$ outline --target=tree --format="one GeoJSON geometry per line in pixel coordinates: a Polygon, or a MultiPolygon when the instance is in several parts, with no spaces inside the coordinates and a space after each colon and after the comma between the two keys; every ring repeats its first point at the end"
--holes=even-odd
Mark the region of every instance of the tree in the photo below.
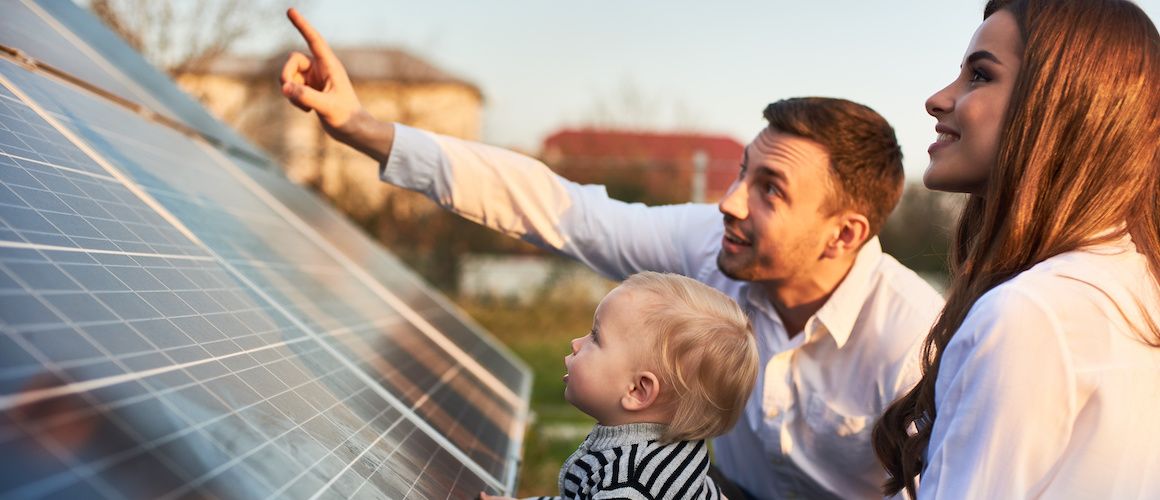
{"type": "Polygon", "coordinates": [[[882,230],[880,236],[884,250],[892,255],[905,265],[920,273],[945,279],[948,273],[947,262],[951,231],[963,200],[963,196],[931,191],[918,184],[909,184],[902,198],[882,230]]]}
{"type": "Polygon", "coordinates": [[[280,18],[292,2],[288,0],[216,0],[192,1],[164,0],[90,0],[88,6],[92,12],[150,62],[166,71],[173,78],[202,69],[217,57],[225,53],[250,36],[265,34],[271,30],[279,30],[287,40],[290,33],[286,27],[289,23],[269,22],[280,18]]]}

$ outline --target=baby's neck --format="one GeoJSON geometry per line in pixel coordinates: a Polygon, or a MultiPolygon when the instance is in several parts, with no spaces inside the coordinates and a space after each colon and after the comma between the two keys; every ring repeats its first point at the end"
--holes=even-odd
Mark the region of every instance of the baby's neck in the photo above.
{"type": "Polygon", "coordinates": [[[590,415],[597,420],[597,424],[607,427],[612,427],[633,424],[651,424],[670,425],[673,415],[651,408],[647,410],[631,412],[626,411],[622,411],[605,418],[601,418],[590,415]]]}

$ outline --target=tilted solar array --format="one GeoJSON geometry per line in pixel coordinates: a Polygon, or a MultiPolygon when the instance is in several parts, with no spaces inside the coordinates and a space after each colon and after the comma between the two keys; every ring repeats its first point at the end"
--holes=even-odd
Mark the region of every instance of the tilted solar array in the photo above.
{"type": "Polygon", "coordinates": [[[399,262],[312,195],[286,180],[264,154],[212,117],[83,10],[66,1],[0,2],[0,498],[265,498],[269,497],[468,498],[482,490],[512,493],[527,414],[530,377],[524,365],[399,262]]]}

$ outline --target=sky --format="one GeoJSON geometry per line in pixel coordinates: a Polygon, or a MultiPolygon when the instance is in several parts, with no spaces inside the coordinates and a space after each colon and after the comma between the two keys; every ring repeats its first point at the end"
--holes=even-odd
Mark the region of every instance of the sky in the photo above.
{"type": "MultiPolygon", "coordinates": [[[[692,1],[572,0],[424,0],[324,0],[306,2],[301,9],[332,45],[380,45],[404,48],[452,74],[477,84],[485,97],[483,142],[537,152],[545,136],[563,127],[601,124],[721,134],[747,144],[765,124],[761,114],[766,104],[782,98],[811,95],[846,98],[873,107],[893,125],[902,145],[908,178],[918,180],[927,163],[927,147],[934,139],[934,120],[923,111],[925,98],[955,78],[965,49],[982,16],[983,0],[692,1]]],[[[1160,20],[1160,0],[1136,0],[1156,23],[1160,20]]],[[[251,41],[245,50],[258,51],[273,43],[274,34],[251,41]]]]}

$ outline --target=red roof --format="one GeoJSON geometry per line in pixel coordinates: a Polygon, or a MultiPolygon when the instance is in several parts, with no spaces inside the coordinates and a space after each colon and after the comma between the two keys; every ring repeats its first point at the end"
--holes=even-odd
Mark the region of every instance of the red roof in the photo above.
{"type": "Polygon", "coordinates": [[[727,160],[739,164],[744,145],[726,136],[689,133],[654,133],[587,129],[573,130],[567,129],[556,132],[545,139],[543,149],[568,158],[607,159],[647,159],[655,161],[688,161],[697,150],[705,151],[710,160],[727,160]]]}
{"type": "Polygon", "coordinates": [[[673,189],[675,183],[683,185],[686,191],[691,188],[694,155],[701,150],[707,155],[706,182],[707,200],[715,200],[727,190],[737,174],[744,146],[728,136],[691,133],[663,133],[586,129],[565,129],[552,134],[544,141],[541,158],[554,168],[570,172],[567,176],[585,182],[601,182],[600,176],[608,174],[603,169],[614,167],[646,166],[661,176],[643,181],[653,190],[673,189]],[[587,176],[580,171],[592,171],[587,176]]]}

